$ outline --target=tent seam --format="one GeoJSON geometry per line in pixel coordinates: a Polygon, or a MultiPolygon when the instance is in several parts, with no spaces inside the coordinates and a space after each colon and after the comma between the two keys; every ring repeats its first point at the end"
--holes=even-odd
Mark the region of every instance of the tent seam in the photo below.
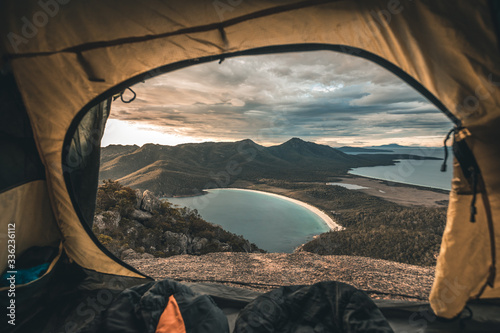
{"type": "Polygon", "coordinates": [[[26,58],[40,56],[47,56],[59,53],[79,53],[101,48],[119,45],[136,43],[185,34],[211,31],[223,29],[227,27],[255,19],[285,12],[338,1],[340,0],[309,0],[299,2],[292,4],[269,8],[241,16],[217,23],[210,23],[205,25],[177,30],[177,31],[162,33],[154,35],[149,35],[127,38],[121,38],[108,41],[95,42],[82,44],[54,51],[24,53],[10,54],[6,54],[6,59],[26,58]]]}

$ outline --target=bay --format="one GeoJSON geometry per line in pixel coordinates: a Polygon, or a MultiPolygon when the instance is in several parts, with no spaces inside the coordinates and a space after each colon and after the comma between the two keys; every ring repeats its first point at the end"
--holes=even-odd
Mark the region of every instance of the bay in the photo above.
{"type": "Polygon", "coordinates": [[[207,194],[193,197],[169,198],[163,198],[175,205],[198,210],[199,214],[207,221],[219,225],[228,231],[244,237],[262,249],[271,252],[291,253],[295,248],[308,241],[314,236],[330,230],[321,217],[306,208],[284,198],[270,195],[264,192],[233,189],[209,189],[207,194]]]}

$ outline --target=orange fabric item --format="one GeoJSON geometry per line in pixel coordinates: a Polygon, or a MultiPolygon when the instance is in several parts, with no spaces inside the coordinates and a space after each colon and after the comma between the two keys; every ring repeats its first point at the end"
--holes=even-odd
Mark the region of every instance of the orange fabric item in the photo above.
{"type": "Polygon", "coordinates": [[[161,316],[156,329],[156,333],[186,333],[186,331],[183,318],[178,305],[173,295],[169,296],[169,301],[166,307],[161,316]]]}

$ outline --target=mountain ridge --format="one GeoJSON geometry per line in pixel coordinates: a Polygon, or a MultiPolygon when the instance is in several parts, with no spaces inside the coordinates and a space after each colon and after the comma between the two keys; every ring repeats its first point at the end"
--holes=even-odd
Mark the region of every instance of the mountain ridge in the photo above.
{"type": "Polygon", "coordinates": [[[345,174],[349,169],[357,167],[393,164],[395,157],[391,155],[350,155],[332,147],[305,141],[299,138],[293,138],[281,144],[268,147],[260,145],[249,139],[232,142],[217,142],[187,143],[173,146],[154,144],[146,144],[142,146],[109,146],[101,149],[101,168],[99,178],[118,180],[124,185],[143,190],[148,189],[156,193],[170,196],[196,194],[206,188],[227,187],[237,180],[257,181],[263,178],[303,181],[326,181],[336,176],[345,174]]]}

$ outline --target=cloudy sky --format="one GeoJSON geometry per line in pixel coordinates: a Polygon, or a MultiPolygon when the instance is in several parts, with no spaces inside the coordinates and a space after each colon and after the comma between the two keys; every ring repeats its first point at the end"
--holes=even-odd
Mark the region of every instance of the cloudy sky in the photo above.
{"type": "Polygon", "coordinates": [[[102,145],[156,143],[173,145],[188,142],[219,141],[234,141],[249,138],[263,145],[270,145],[283,142],[293,137],[333,146],[353,145],[364,146],[394,143],[410,145],[438,146],[452,124],[444,115],[416,91],[394,75],[381,67],[363,59],[328,51],[280,54],[226,59],[221,65],[216,62],[194,66],[165,74],[134,86],[138,99],[127,105],[118,100],[113,103],[102,145]]]}

